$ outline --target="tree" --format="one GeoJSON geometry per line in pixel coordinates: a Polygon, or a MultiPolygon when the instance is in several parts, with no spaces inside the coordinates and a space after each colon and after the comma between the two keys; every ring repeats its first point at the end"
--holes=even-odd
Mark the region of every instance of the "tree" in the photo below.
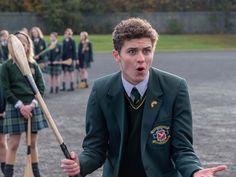
{"type": "Polygon", "coordinates": [[[81,16],[79,10],[79,8],[80,0],[42,0],[42,3],[38,10],[38,14],[42,16],[45,20],[47,24],[48,30],[51,31],[64,32],[65,28],[72,28],[75,32],[79,32],[78,30],[80,27],[81,16]]]}

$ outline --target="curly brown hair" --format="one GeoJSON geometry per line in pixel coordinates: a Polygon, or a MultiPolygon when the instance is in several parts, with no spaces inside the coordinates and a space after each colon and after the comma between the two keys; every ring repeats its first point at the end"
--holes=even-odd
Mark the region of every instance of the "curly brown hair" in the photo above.
{"type": "Polygon", "coordinates": [[[122,46],[123,46],[125,41],[128,40],[140,38],[150,38],[153,48],[155,48],[157,40],[158,40],[158,34],[157,32],[151,25],[148,21],[140,18],[130,18],[126,20],[123,20],[115,27],[113,32],[112,35],[114,49],[119,52],[121,51],[122,46]]]}

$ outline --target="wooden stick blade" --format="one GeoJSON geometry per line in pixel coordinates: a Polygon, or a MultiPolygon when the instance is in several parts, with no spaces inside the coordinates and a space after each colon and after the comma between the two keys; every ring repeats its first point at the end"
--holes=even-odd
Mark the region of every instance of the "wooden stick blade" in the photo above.
{"type": "Polygon", "coordinates": [[[62,64],[69,65],[73,64],[72,63],[72,59],[70,58],[64,61],[62,61],[62,64]]]}
{"type": "Polygon", "coordinates": [[[17,65],[21,71],[23,75],[31,75],[31,71],[28,64],[28,60],[26,55],[25,50],[21,42],[15,35],[11,34],[8,39],[8,48],[9,52],[12,57],[12,58],[17,65]]]}
{"type": "Polygon", "coordinates": [[[56,44],[58,43],[55,42],[51,43],[51,44],[48,48],[49,50],[53,50],[56,46],[56,44]]]}
{"type": "Polygon", "coordinates": [[[71,65],[73,61],[72,60],[70,57],[69,59],[61,61],[54,61],[54,64],[58,64],[71,65]]]}
{"type": "Polygon", "coordinates": [[[27,155],[26,164],[24,172],[24,177],[34,177],[33,172],[31,159],[31,155],[27,155]]]}

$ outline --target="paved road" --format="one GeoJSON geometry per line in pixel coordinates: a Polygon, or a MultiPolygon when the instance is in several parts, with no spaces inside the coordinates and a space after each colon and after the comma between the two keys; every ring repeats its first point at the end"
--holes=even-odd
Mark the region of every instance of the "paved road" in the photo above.
{"type": "MultiPolygon", "coordinates": [[[[236,175],[236,98],[236,51],[224,51],[220,52],[185,52],[157,53],[153,62],[153,66],[176,74],[185,78],[188,83],[192,104],[194,127],[194,147],[202,162],[205,167],[209,167],[220,164],[225,164],[230,167],[226,172],[219,175],[221,177],[235,177],[236,175]]],[[[47,94],[45,99],[60,131],[63,136],[65,141],[68,146],[69,150],[81,151],[81,145],[84,134],[84,120],[86,105],[90,89],[78,90],[71,93],[60,93],[57,95],[51,95],[47,94]]],[[[61,177],[66,176],[61,172],[60,165],[60,160],[63,156],[53,134],[50,129],[40,132],[39,143],[40,165],[42,176],[47,177],[61,177]]],[[[99,53],[95,55],[95,61],[90,72],[90,86],[93,80],[101,76],[117,71],[118,69],[110,54],[99,53]]],[[[22,177],[26,150],[24,143],[21,143],[17,158],[16,171],[16,177],[22,177]]],[[[96,177],[101,176],[101,169],[90,175],[90,177],[96,177]]]]}

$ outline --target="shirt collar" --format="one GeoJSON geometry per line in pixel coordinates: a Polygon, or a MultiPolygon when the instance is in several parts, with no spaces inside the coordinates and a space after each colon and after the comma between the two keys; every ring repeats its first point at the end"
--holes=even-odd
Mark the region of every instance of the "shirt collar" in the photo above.
{"type": "Polygon", "coordinates": [[[144,80],[139,83],[136,85],[134,85],[127,81],[123,76],[123,73],[122,76],[122,83],[125,90],[128,96],[130,97],[132,89],[134,88],[132,87],[136,87],[138,90],[142,98],[145,93],[146,92],[149,78],[149,72],[148,72],[144,80]]]}
{"type": "Polygon", "coordinates": [[[38,43],[40,39],[38,38],[34,38],[34,42],[37,42],[38,43]]]}

